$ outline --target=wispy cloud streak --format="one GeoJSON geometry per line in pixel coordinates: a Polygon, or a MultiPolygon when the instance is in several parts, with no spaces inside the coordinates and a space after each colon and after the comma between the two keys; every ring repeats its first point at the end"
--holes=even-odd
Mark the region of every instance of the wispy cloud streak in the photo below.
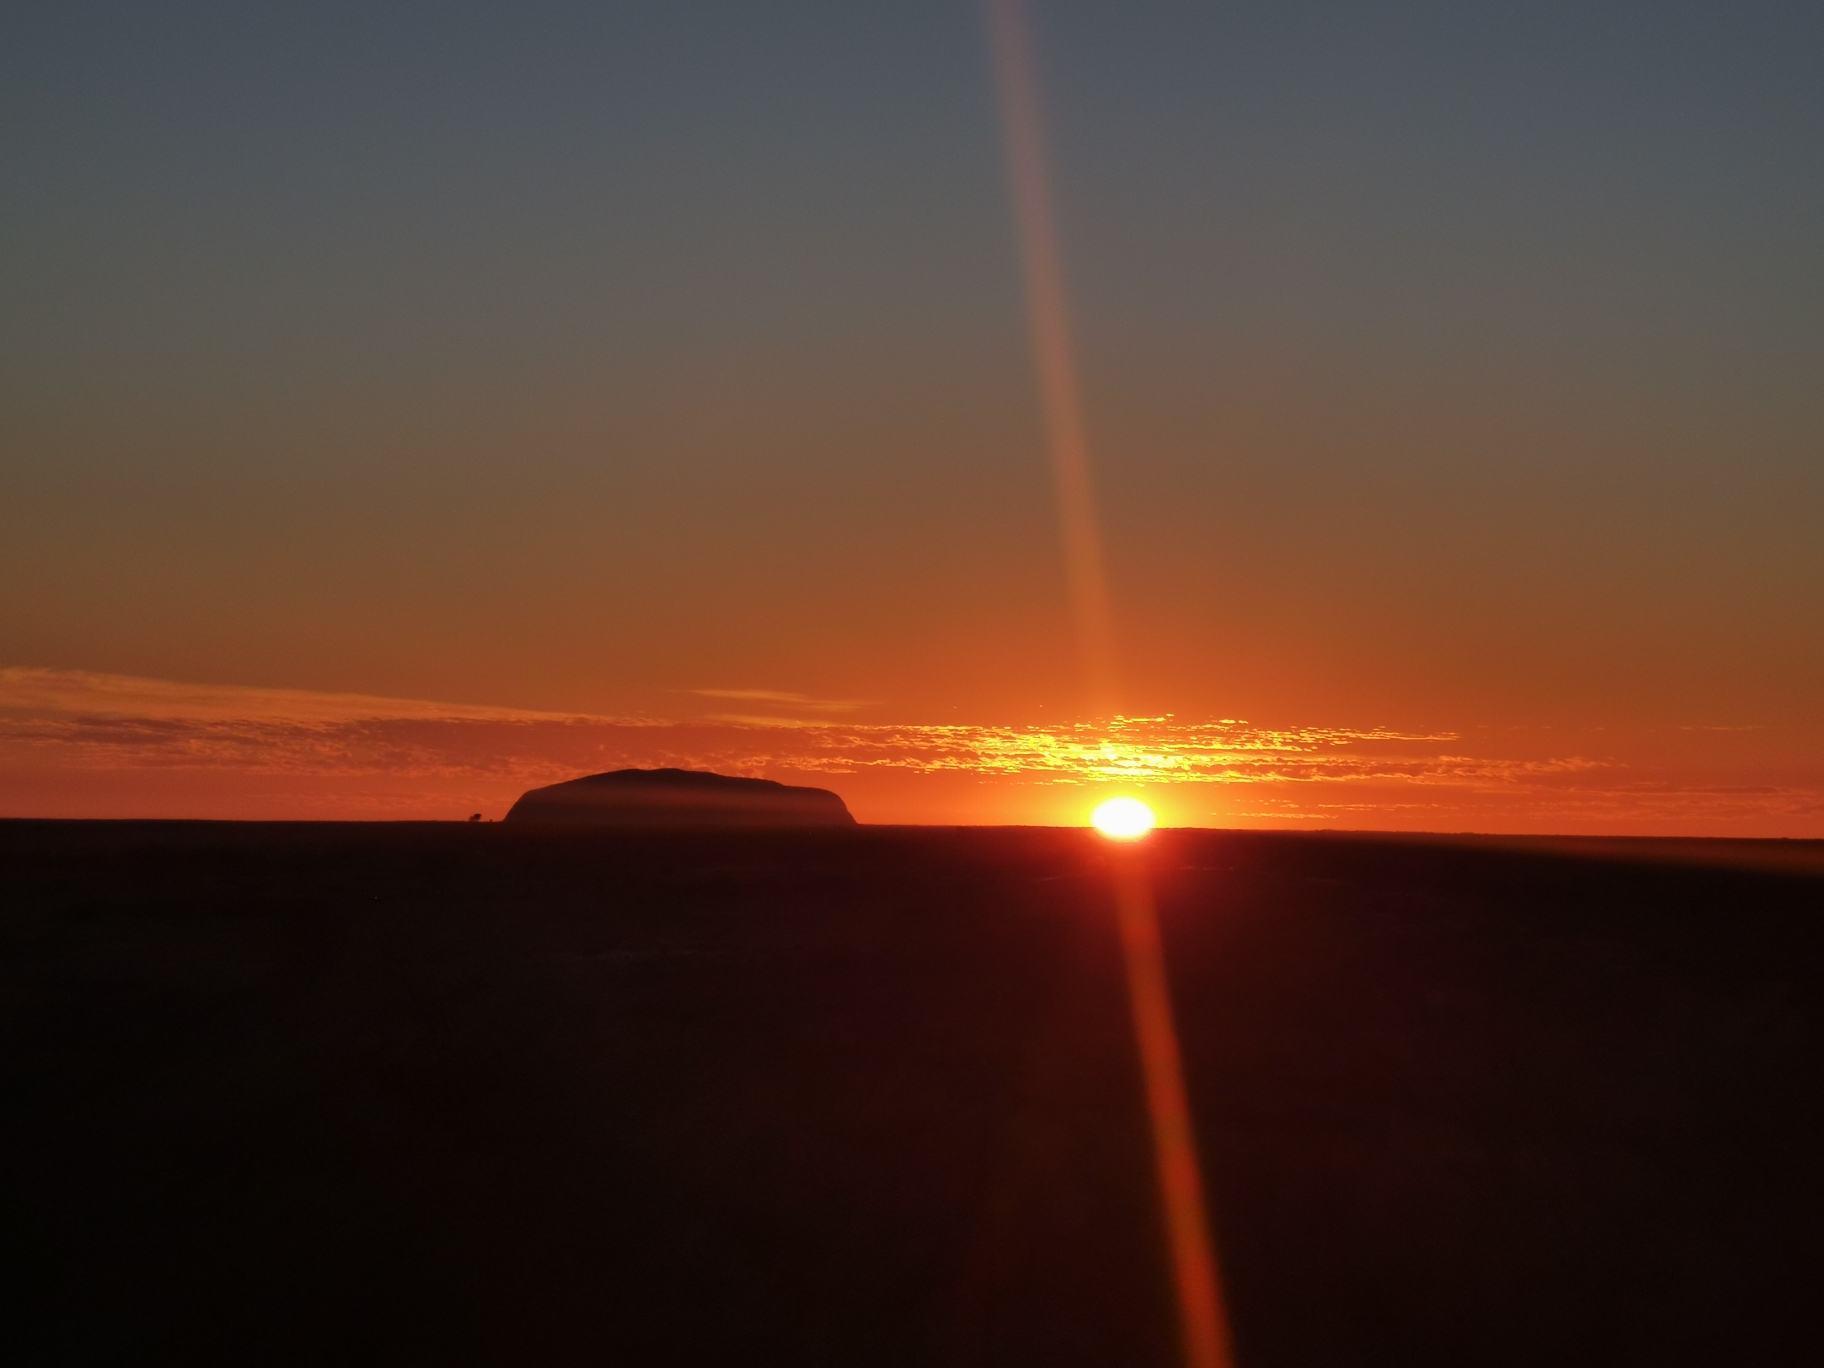
{"type": "Polygon", "coordinates": [[[450,792],[499,806],[530,786],[617,767],[669,765],[818,781],[861,796],[902,793],[910,785],[968,784],[974,793],[1056,794],[1055,799],[986,802],[954,811],[953,820],[1003,820],[1054,811],[1072,793],[1113,786],[1181,796],[1180,808],[1204,822],[1470,829],[1499,816],[1504,829],[1654,829],[1682,821],[1778,823],[1788,834],[1824,834],[1824,767],[1816,737],[1784,738],[1769,730],[1675,730],[1631,739],[1585,733],[1576,747],[1554,744],[1552,733],[1461,734],[1453,731],[1323,726],[1264,727],[1236,719],[1125,718],[1043,726],[877,723],[827,717],[724,717],[690,720],[576,714],[301,691],[184,684],[93,673],[0,668],[0,813],[31,816],[48,776],[99,795],[125,780],[206,795],[231,782],[258,781],[273,793],[294,781],[346,796],[351,812],[381,787],[396,795],[400,811],[429,811],[450,792]],[[1670,754],[1667,745],[1708,747],[1694,758],[1670,754]]]}
{"type": "MultiPolygon", "coordinates": [[[[778,768],[833,775],[888,769],[1055,783],[1227,783],[1357,777],[1403,778],[1448,782],[1578,770],[1600,763],[1582,758],[1523,763],[1481,760],[1439,752],[1456,734],[1322,728],[1267,729],[1236,720],[1190,723],[1171,718],[1126,718],[1043,727],[897,724],[743,716],[680,721],[545,712],[301,691],[197,685],[89,673],[0,669],[0,745],[59,748],[71,762],[95,765],[217,765],[274,771],[295,769],[447,775],[460,772],[526,775],[557,773],[605,753],[628,763],[676,762],[753,772],[778,768]]],[[[699,691],[714,697],[773,698],[759,691],[699,691]]]]}
{"type": "Polygon", "coordinates": [[[745,703],[771,704],[794,712],[821,714],[838,714],[855,712],[866,708],[879,706],[879,700],[823,699],[797,692],[757,689],[702,688],[689,691],[696,697],[745,703]]]}

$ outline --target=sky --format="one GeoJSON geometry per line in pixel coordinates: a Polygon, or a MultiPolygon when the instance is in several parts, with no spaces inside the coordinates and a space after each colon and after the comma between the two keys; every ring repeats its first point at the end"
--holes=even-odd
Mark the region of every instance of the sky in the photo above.
{"type": "Polygon", "coordinates": [[[1784,4],[1028,3],[1047,169],[1121,681],[1113,705],[1085,687],[1052,482],[987,25],[981,3],[369,4],[19,4],[0,69],[0,816],[499,816],[523,787],[619,764],[683,763],[834,786],[865,821],[1079,821],[1108,790],[1144,792],[1168,820],[1191,825],[1824,836],[1824,10],[1784,4]]]}

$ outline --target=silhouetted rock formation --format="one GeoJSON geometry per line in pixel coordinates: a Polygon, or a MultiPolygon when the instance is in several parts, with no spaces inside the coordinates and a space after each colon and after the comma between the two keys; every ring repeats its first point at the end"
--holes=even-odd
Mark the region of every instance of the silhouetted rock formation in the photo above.
{"type": "Polygon", "coordinates": [[[774,781],[668,768],[652,770],[627,769],[590,776],[528,791],[507,812],[506,821],[581,824],[650,828],[756,828],[855,827],[855,821],[838,794],[824,789],[788,786],[774,781]]]}

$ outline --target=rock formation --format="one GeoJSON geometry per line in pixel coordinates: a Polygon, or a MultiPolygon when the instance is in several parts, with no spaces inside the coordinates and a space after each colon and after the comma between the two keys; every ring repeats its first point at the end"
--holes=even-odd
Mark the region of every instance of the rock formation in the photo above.
{"type": "Polygon", "coordinates": [[[651,770],[627,769],[593,775],[528,791],[509,809],[505,821],[645,828],[732,829],[830,827],[853,827],[856,823],[838,794],[824,789],[788,786],[771,780],[732,777],[713,773],[668,768],[651,770]]]}

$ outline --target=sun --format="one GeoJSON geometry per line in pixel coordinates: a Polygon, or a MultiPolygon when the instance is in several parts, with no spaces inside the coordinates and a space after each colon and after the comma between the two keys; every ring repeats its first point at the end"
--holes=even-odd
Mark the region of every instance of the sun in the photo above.
{"type": "Polygon", "coordinates": [[[1129,797],[1117,797],[1104,802],[1095,809],[1092,815],[1092,823],[1104,835],[1112,839],[1131,840],[1143,836],[1155,826],[1155,814],[1143,801],[1129,797]]]}

